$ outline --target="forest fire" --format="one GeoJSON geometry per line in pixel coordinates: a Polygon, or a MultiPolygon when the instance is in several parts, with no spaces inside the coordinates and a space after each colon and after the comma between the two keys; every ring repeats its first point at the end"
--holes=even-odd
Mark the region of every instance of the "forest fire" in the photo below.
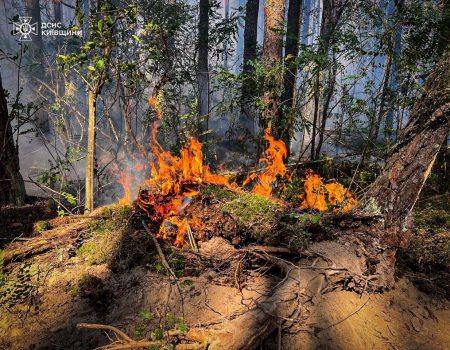
{"type": "MultiPolygon", "coordinates": [[[[185,236],[190,232],[195,239],[201,239],[207,227],[197,216],[185,217],[184,210],[198,193],[198,185],[207,184],[220,186],[235,192],[241,192],[245,189],[249,192],[263,197],[272,198],[274,186],[279,179],[290,180],[285,163],[287,152],[284,142],[273,137],[269,128],[265,130],[264,138],[267,142],[268,146],[259,162],[264,168],[249,175],[243,182],[241,187],[231,181],[229,176],[212,173],[208,165],[203,163],[202,145],[197,138],[191,137],[186,145],[180,150],[180,156],[176,156],[163,149],[156,139],[157,121],[153,127],[151,142],[151,147],[154,160],[149,164],[150,176],[143,184],[146,190],[140,192],[137,199],[137,203],[156,222],[159,227],[158,237],[172,241],[175,246],[181,246],[185,244],[185,236]]],[[[321,177],[311,171],[307,175],[304,185],[305,194],[301,196],[302,202],[300,208],[324,211],[334,206],[336,210],[349,211],[356,203],[356,198],[340,184],[334,181],[324,185],[321,177]]],[[[119,204],[131,204],[131,186],[132,176],[128,174],[123,174],[119,181],[124,190],[124,197],[119,200],[119,204]]],[[[156,97],[151,97],[148,102],[156,111],[158,119],[162,116],[156,97]]],[[[135,168],[141,171],[147,167],[139,163],[135,168]]]]}

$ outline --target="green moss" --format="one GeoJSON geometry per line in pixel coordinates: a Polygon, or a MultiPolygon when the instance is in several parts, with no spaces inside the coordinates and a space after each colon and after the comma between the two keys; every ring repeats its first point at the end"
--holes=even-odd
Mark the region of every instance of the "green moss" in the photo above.
{"type": "Polygon", "coordinates": [[[111,250],[106,241],[107,240],[91,240],[86,242],[78,248],[76,253],[77,257],[82,258],[80,259],[86,260],[89,265],[95,265],[99,264],[106,263],[108,259],[111,254],[111,250]]]}
{"type": "Polygon", "coordinates": [[[97,219],[99,220],[94,220],[90,222],[89,222],[88,226],[89,228],[89,232],[93,235],[98,236],[102,236],[108,233],[116,231],[120,228],[120,223],[114,220],[110,219],[97,219]]]}
{"type": "Polygon", "coordinates": [[[221,207],[222,210],[230,213],[240,224],[249,225],[258,222],[269,222],[274,220],[278,207],[278,205],[273,201],[267,198],[258,195],[250,194],[237,194],[235,198],[222,204],[221,207]]]}
{"type": "Polygon", "coordinates": [[[131,215],[133,211],[131,206],[117,206],[117,211],[118,217],[121,221],[128,220],[128,219],[131,215]]]}
{"type": "Polygon", "coordinates": [[[223,201],[227,201],[235,199],[238,195],[234,192],[218,186],[211,185],[201,186],[200,192],[201,192],[203,196],[211,196],[219,200],[223,201]]]}

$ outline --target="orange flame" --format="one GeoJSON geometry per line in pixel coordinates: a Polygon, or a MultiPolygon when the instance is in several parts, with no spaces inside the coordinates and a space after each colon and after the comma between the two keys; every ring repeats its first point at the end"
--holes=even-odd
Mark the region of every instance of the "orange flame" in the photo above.
{"type": "Polygon", "coordinates": [[[124,193],[123,197],[118,200],[119,204],[119,205],[126,206],[124,205],[129,205],[132,203],[130,186],[131,176],[128,172],[124,172],[118,180],[118,183],[122,185],[124,192],[124,193]]]}
{"type": "Polygon", "coordinates": [[[185,241],[184,238],[189,228],[193,233],[195,239],[200,240],[204,237],[205,233],[208,229],[208,228],[198,217],[194,216],[191,217],[189,221],[187,217],[172,216],[165,219],[162,224],[158,233],[158,237],[166,240],[174,239],[173,244],[179,247],[184,245],[185,241]]]}
{"type": "MultiPolygon", "coordinates": [[[[234,191],[243,191],[235,183],[231,183],[228,176],[213,174],[208,166],[203,163],[202,144],[194,137],[190,138],[186,146],[181,149],[180,156],[175,156],[164,150],[156,140],[157,126],[158,121],[154,121],[150,145],[154,159],[149,165],[152,174],[144,183],[152,195],[140,196],[137,202],[152,207],[162,220],[157,237],[172,240],[174,245],[181,246],[185,243],[186,230],[191,229],[196,239],[201,239],[208,228],[197,216],[191,216],[189,220],[183,214],[184,209],[190,202],[191,198],[198,194],[198,184],[211,184],[225,187],[234,191]]],[[[290,179],[284,161],[287,156],[287,150],[284,142],[273,137],[270,129],[266,129],[264,139],[268,142],[268,146],[258,163],[266,165],[261,173],[252,173],[243,182],[244,187],[253,183],[252,193],[270,198],[273,192],[273,187],[280,178],[290,179]]],[[[305,182],[305,194],[300,208],[312,208],[322,211],[327,210],[329,205],[340,206],[342,210],[347,211],[356,204],[356,199],[343,186],[336,182],[324,184],[320,176],[311,172],[305,182]]],[[[121,202],[131,203],[129,177],[124,176],[119,181],[124,188],[125,194],[121,202]]],[[[159,119],[161,116],[161,110],[156,97],[151,95],[148,102],[156,111],[159,119]]],[[[145,167],[137,166],[136,170],[142,171],[145,167]]]]}
{"type": "Polygon", "coordinates": [[[279,177],[284,177],[286,174],[286,168],[284,161],[287,156],[287,151],[285,143],[281,140],[277,140],[272,136],[270,135],[271,131],[270,128],[267,128],[263,137],[269,143],[267,148],[264,152],[263,156],[258,162],[267,164],[264,170],[261,174],[254,173],[249,175],[244,181],[243,186],[245,186],[256,179],[256,183],[251,192],[262,196],[269,197],[271,196],[273,189],[273,184],[277,179],[279,177]]]}
{"type": "Polygon", "coordinates": [[[357,201],[353,194],[348,191],[343,185],[335,181],[325,184],[320,176],[310,171],[307,175],[304,185],[305,194],[300,196],[302,202],[299,208],[306,209],[315,209],[321,211],[328,210],[329,206],[339,207],[334,209],[335,213],[337,211],[346,212],[353,208],[357,203],[357,201]]]}

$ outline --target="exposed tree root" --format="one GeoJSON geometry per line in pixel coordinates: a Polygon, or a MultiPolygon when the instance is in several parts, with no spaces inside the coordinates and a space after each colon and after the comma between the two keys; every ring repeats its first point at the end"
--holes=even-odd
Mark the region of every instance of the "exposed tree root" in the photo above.
{"type": "MultiPolygon", "coordinates": [[[[168,343],[164,340],[150,341],[142,340],[138,341],[134,340],[125,333],[113,326],[109,325],[98,324],[84,323],[77,324],[77,328],[94,329],[109,331],[112,331],[115,335],[117,339],[104,346],[98,347],[97,350],[111,350],[134,349],[138,349],[147,348],[153,346],[162,346],[168,343]]],[[[176,350],[193,350],[202,348],[204,346],[201,344],[180,344],[176,346],[176,350]]],[[[182,332],[174,331],[169,331],[164,334],[168,337],[173,336],[180,335],[182,332]]]]}
{"type": "Polygon", "coordinates": [[[253,308],[246,312],[230,318],[210,328],[193,328],[188,333],[189,339],[208,344],[208,349],[254,349],[281,324],[283,328],[291,328],[304,324],[310,313],[314,311],[314,301],[322,295],[337,288],[349,288],[363,292],[371,282],[373,277],[364,277],[364,259],[356,255],[353,249],[336,242],[323,242],[313,245],[310,254],[311,258],[303,260],[297,265],[272,255],[256,250],[252,251],[260,258],[264,259],[280,268],[285,272],[286,276],[271,296],[260,302],[256,302],[253,308]]]}

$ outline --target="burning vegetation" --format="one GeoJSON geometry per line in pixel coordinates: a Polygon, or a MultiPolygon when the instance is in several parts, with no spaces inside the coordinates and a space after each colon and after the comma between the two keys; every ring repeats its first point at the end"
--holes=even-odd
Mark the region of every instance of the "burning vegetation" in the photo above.
{"type": "MultiPolygon", "coordinates": [[[[266,129],[264,138],[267,142],[267,147],[259,161],[261,168],[252,172],[244,179],[240,185],[231,180],[230,176],[213,173],[208,165],[204,164],[203,159],[202,145],[197,138],[191,137],[188,142],[181,150],[179,156],[173,155],[162,147],[156,139],[157,125],[155,121],[152,134],[151,145],[153,160],[148,164],[139,164],[137,168],[141,171],[148,170],[150,176],[141,184],[145,189],[139,189],[136,204],[146,212],[150,218],[152,229],[158,232],[158,238],[169,240],[176,246],[184,246],[187,236],[191,245],[195,245],[195,241],[202,240],[209,229],[202,219],[191,211],[188,215],[185,210],[200,192],[198,188],[202,185],[215,185],[238,194],[249,193],[275,202],[282,203],[280,199],[274,197],[274,188],[278,187],[282,189],[291,178],[285,163],[287,152],[284,142],[273,137],[270,129],[266,129]]],[[[341,184],[335,181],[325,183],[318,174],[308,171],[304,184],[304,193],[300,196],[301,202],[299,209],[323,211],[329,210],[338,211],[348,211],[356,205],[357,201],[353,194],[341,184]]],[[[132,187],[136,185],[129,183],[134,180],[132,175],[124,173],[119,180],[124,190],[124,197],[119,200],[119,204],[132,204],[132,187]]],[[[149,102],[155,109],[159,118],[161,114],[155,98],[150,98],[149,102]]]]}

